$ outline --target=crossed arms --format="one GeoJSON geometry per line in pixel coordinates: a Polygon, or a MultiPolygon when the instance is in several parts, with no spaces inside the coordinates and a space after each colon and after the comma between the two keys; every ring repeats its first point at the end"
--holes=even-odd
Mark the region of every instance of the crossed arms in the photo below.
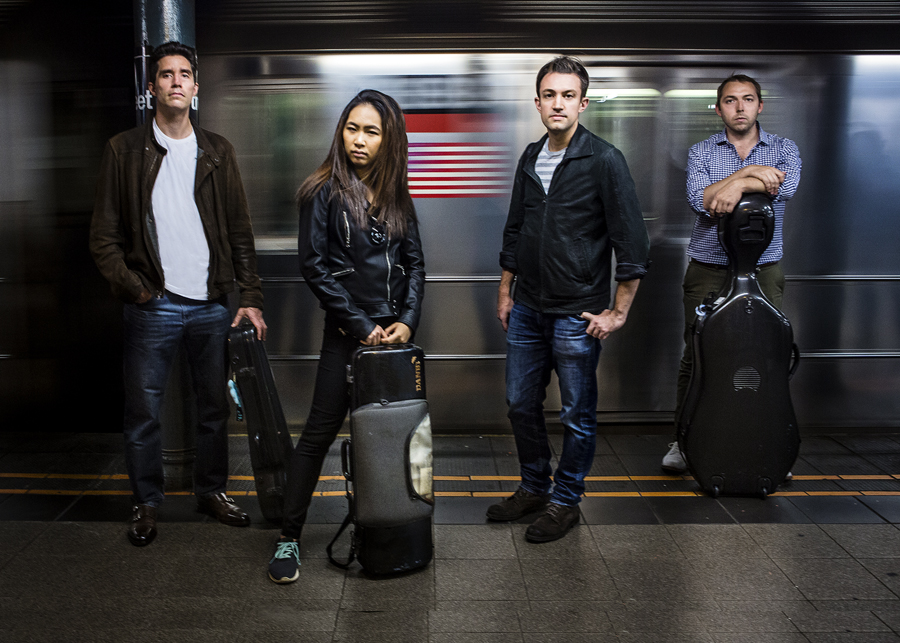
{"type": "Polygon", "coordinates": [[[732,212],[744,193],[763,192],[773,197],[777,196],[780,188],[786,177],[786,173],[773,167],[761,165],[749,165],[735,172],[726,178],[709,185],[703,190],[703,209],[713,216],[723,216],[728,213],[732,212]]]}
{"type": "Polygon", "coordinates": [[[725,174],[735,167],[733,153],[729,155],[712,139],[697,144],[690,148],[687,169],[687,198],[692,210],[701,215],[717,217],[732,211],[744,193],[758,192],[770,194],[776,202],[786,202],[793,197],[799,184],[802,164],[797,146],[792,140],[770,137],[775,145],[767,148],[761,159],[768,165],[748,165],[729,174],[725,174]]]}

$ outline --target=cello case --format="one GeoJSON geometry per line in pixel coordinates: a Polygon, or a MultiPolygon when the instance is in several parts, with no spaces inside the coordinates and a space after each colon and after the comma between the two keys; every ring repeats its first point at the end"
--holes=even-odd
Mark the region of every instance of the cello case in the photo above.
{"type": "Polygon", "coordinates": [[[711,495],[757,495],[765,497],[784,481],[798,454],[800,438],[788,384],[799,362],[799,352],[793,340],[790,322],[764,295],[757,280],[757,262],[773,238],[775,219],[770,199],[762,193],[744,194],[734,211],[718,221],[718,236],[729,257],[728,278],[719,294],[713,294],[698,307],[692,335],[693,366],[689,387],[678,423],[679,443],[691,472],[702,488],[711,495]]]}

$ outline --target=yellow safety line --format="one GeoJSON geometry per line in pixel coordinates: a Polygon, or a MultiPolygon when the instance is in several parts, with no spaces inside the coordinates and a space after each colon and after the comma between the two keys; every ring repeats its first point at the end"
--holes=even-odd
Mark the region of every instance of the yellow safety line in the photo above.
{"type": "Polygon", "coordinates": [[[46,474],[46,479],[61,479],[84,480],[89,480],[97,479],[101,476],[92,474],[51,474],[46,474]]]}
{"type": "Polygon", "coordinates": [[[885,475],[839,475],[840,479],[849,480],[891,480],[894,478],[890,475],[885,475]]]}
{"type": "MultiPolygon", "coordinates": [[[[0,495],[69,495],[110,496],[131,495],[131,490],[95,490],[31,489],[0,489],[0,495]]],[[[769,494],[770,497],[829,496],[900,496],[900,491],[780,491],[769,494]]],[[[626,492],[584,492],[584,497],[686,497],[707,495],[700,491],[646,491],[626,492]]],[[[444,492],[434,492],[434,496],[449,497],[482,497],[499,498],[508,496],[510,492],[484,491],[446,491],[444,492]]],[[[225,493],[231,496],[257,496],[257,491],[229,490],[225,493]]],[[[321,497],[336,497],[345,495],[345,491],[323,491],[312,494],[321,497]]],[[[191,491],[167,492],[167,495],[186,496],[194,495],[191,491]]]]}
{"type": "MultiPolygon", "coordinates": [[[[0,472],[0,478],[15,479],[58,479],[81,480],[128,480],[128,474],[85,474],[27,473],[14,473],[0,472]]],[[[681,475],[621,476],[587,476],[583,479],[587,482],[648,481],[693,481],[694,477],[687,475],[681,475]]],[[[819,474],[815,475],[795,475],[793,479],[798,481],[805,480],[809,481],[828,480],[889,480],[900,479],[900,474],[854,475],[832,475],[819,474]]],[[[449,476],[434,475],[434,481],[520,481],[520,476],[459,475],[449,476]]],[[[228,480],[237,481],[252,481],[256,478],[251,475],[230,475],[228,480]]],[[[318,481],[342,481],[346,479],[341,475],[334,476],[320,476],[318,481]]]]}

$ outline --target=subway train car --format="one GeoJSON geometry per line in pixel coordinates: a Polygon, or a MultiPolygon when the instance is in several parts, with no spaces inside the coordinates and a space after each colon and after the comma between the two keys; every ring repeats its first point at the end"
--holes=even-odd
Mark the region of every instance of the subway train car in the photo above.
{"type": "MultiPolygon", "coordinates": [[[[762,127],[797,142],[803,159],[802,183],[785,216],[785,306],[803,357],[791,389],[801,429],[900,427],[900,133],[900,52],[893,36],[900,20],[887,3],[869,3],[864,15],[849,3],[756,3],[784,7],[778,21],[749,9],[701,13],[701,3],[618,3],[669,6],[666,13],[617,13],[594,2],[572,3],[565,12],[551,14],[541,3],[260,2],[197,3],[201,124],[226,136],[236,147],[253,217],[270,334],[267,345],[289,424],[301,426],[308,411],[324,315],[300,277],[296,255],[296,188],[324,157],[341,108],[359,89],[374,88],[396,97],[406,114],[410,145],[410,187],[418,211],[428,274],[422,323],[415,340],[425,349],[432,419],[438,431],[507,431],[504,385],[505,336],[495,315],[499,252],[513,171],[524,146],[544,133],[533,103],[535,71],[558,52],[578,55],[591,73],[590,104],[580,122],[622,150],[634,177],[651,241],[651,265],[625,327],[602,344],[598,419],[607,428],[639,424],[665,433],[671,426],[682,341],[681,284],[693,215],[685,200],[684,171],[689,147],[723,127],[714,110],[717,84],[734,71],[755,76],[763,86],[762,127]],[[831,5],[819,15],[808,5],[831,5]]],[[[0,64],[0,123],[0,148],[6,171],[0,177],[0,389],[2,430],[25,430],[42,423],[41,408],[64,430],[84,430],[66,420],[89,411],[92,431],[119,431],[121,313],[87,256],[86,237],[96,165],[107,130],[96,114],[131,112],[125,100],[77,105],[60,117],[60,86],[52,62],[19,62],[7,57],[0,64]],[[9,93],[28,78],[26,95],[9,93]]],[[[546,404],[548,418],[555,418],[560,403],[552,386],[546,404]]],[[[107,25],[119,29],[128,17],[120,15],[107,25]]]]}

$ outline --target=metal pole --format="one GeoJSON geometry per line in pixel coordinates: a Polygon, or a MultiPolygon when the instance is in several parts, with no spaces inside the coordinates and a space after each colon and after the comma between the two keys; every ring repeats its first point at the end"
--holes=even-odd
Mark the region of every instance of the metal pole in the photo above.
{"type": "MultiPolygon", "coordinates": [[[[183,350],[178,349],[160,409],[165,487],[168,491],[191,490],[193,483],[193,463],[196,457],[196,434],[197,414],[190,370],[183,350]]],[[[137,124],[142,125],[153,113],[152,97],[147,88],[149,57],[155,47],[170,41],[177,41],[195,47],[195,17],[193,0],[134,0],[135,70],[135,103],[137,124]]],[[[192,106],[192,116],[196,116],[196,102],[192,106]]]]}
{"type": "MultiPolygon", "coordinates": [[[[195,13],[194,0],[133,0],[135,56],[134,62],[135,74],[135,103],[137,124],[142,125],[153,108],[152,97],[147,89],[148,75],[148,60],[153,48],[168,41],[177,41],[195,48],[195,13]]],[[[192,117],[196,117],[197,101],[196,96],[192,104],[192,117]]]]}

